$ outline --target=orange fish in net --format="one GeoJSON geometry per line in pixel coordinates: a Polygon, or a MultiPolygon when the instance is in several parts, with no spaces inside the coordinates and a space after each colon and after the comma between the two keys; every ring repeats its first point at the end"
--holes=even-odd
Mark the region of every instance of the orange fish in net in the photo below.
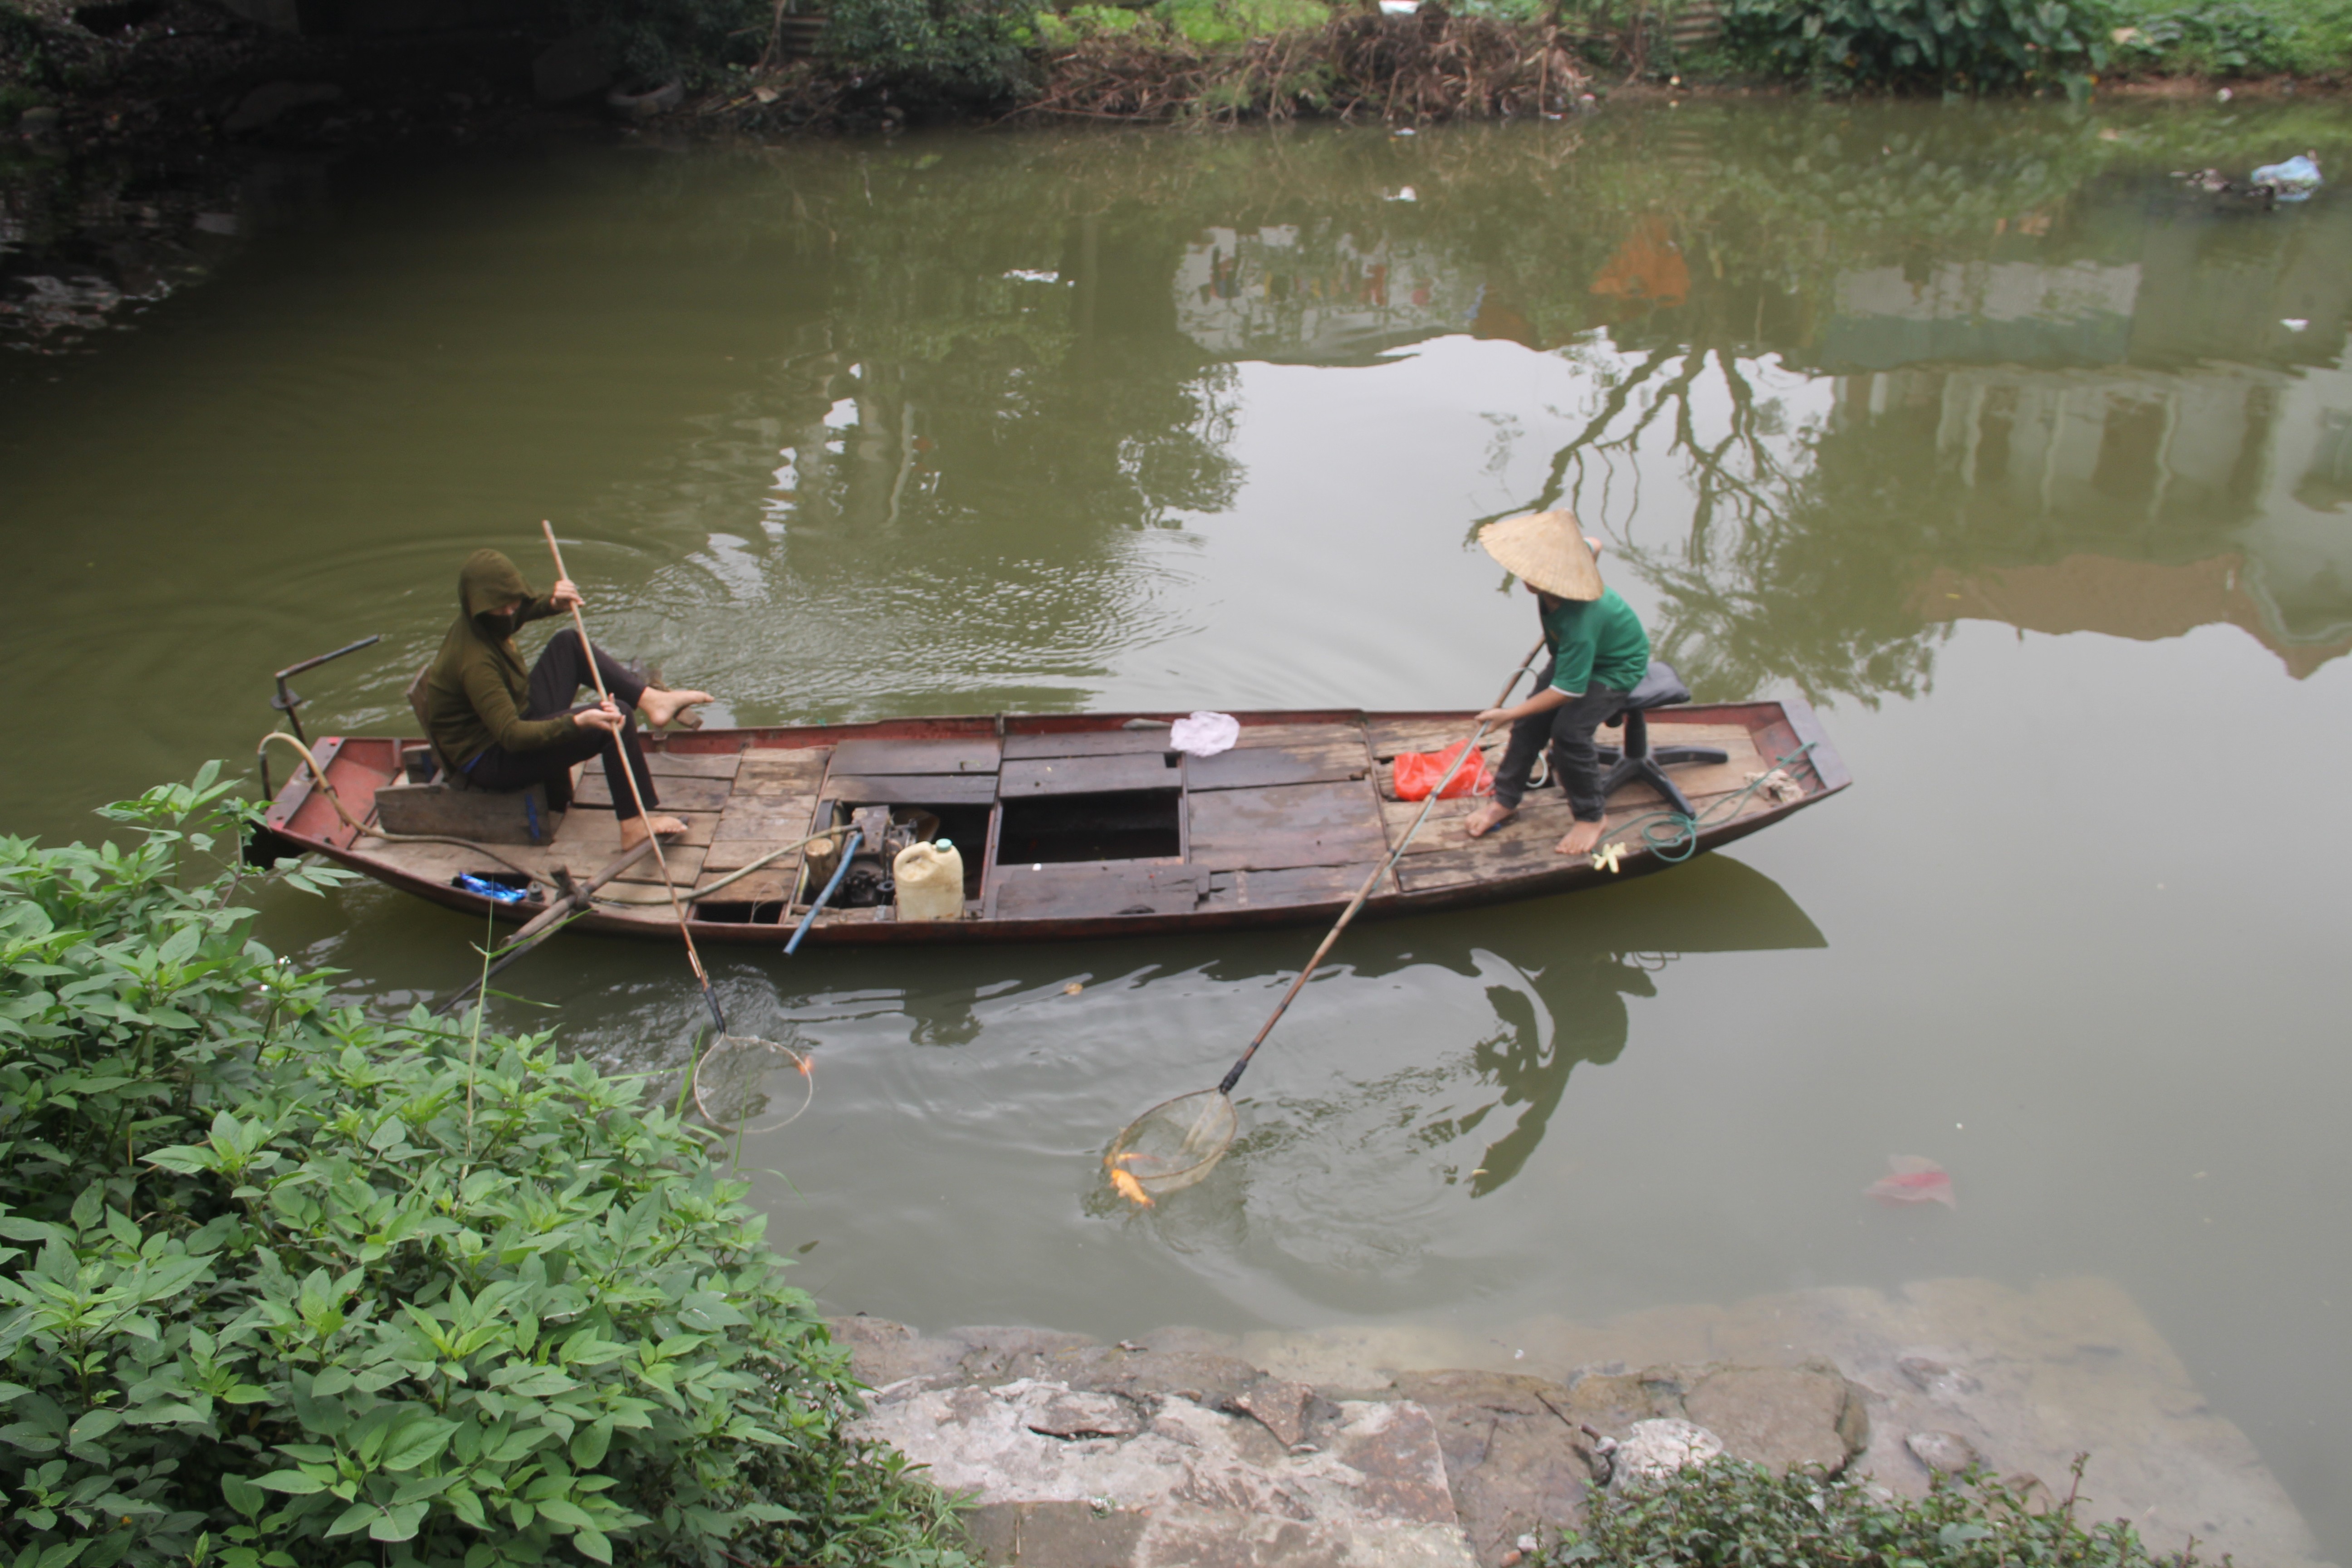
{"type": "Polygon", "coordinates": [[[1114,1167],[1109,1172],[1111,1184],[1119,1194],[1142,1206],[1153,1206],[1154,1201],[1145,1190],[1139,1181],[1128,1170],[1114,1167]]]}

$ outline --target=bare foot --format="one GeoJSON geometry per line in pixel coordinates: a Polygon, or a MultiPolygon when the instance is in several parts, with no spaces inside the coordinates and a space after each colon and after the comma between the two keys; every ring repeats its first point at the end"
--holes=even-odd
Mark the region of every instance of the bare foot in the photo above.
{"type": "Polygon", "coordinates": [[[1473,838],[1483,837],[1508,821],[1515,814],[1515,808],[1490,800],[1481,805],[1465,822],[1465,833],[1473,838]]]}
{"type": "Polygon", "coordinates": [[[620,824],[621,847],[625,850],[643,843],[650,833],[667,838],[688,832],[688,825],[677,817],[665,816],[647,817],[640,816],[623,819],[620,824]]]}
{"type": "Polygon", "coordinates": [[[648,688],[641,694],[638,705],[651,726],[659,729],[677,721],[682,711],[694,706],[711,702],[714,699],[709,693],[695,690],[666,690],[648,688]]]}
{"type": "Polygon", "coordinates": [[[1556,847],[1556,853],[1572,857],[1589,857],[1597,849],[1604,833],[1604,824],[1579,820],[1556,847]]]}

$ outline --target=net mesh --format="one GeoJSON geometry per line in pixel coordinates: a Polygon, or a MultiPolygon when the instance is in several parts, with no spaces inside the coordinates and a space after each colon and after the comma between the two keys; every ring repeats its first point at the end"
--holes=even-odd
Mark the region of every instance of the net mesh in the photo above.
{"type": "Polygon", "coordinates": [[[813,1079],[808,1057],[791,1047],[752,1037],[727,1036],[704,1055],[694,1069],[694,1096],[698,1109],[708,1122],[724,1132],[755,1134],[776,1131],[798,1118],[813,1100],[813,1079]]]}
{"type": "Polygon", "coordinates": [[[1238,1118],[1229,1096],[1214,1089],[1182,1096],[1152,1108],[1124,1130],[1104,1157],[1108,1181],[1124,1195],[1139,1202],[1186,1188],[1205,1178],[1231,1146],[1238,1118]]]}

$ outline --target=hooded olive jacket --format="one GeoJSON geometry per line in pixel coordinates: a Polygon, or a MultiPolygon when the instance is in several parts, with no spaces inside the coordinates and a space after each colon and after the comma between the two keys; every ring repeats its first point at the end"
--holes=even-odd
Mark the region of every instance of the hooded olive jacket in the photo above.
{"type": "Polygon", "coordinates": [[[480,550],[467,559],[460,576],[460,614],[447,633],[427,676],[427,711],[433,745],[453,764],[463,769],[495,743],[511,752],[525,752],[560,742],[578,731],[569,714],[534,721],[521,717],[528,700],[528,669],[497,612],[518,599],[529,600],[513,626],[555,615],[551,596],[532,595],[513,562],[497,551],[480,550]]]}

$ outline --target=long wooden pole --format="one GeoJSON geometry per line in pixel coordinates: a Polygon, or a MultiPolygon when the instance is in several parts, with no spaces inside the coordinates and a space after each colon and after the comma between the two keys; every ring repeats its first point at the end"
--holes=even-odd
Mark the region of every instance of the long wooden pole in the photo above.
{"type": "MultiPolygon", "coordinates": [[[[609,736],[609,743],[618,749],[621,769],[647,834],[690,963],[719,1037],[728,1033],[724,1017],[691,934],[685,907],[677,892],[659,841],[653,829],[634,769],[630,766],[625,741],[619,733],[609,736]]],[[[569,611],[582,646],[583,656],[600,701],[609,701],[580,608],[575,603],[569,611]]],[[[542,520],[542,529],[560,579],[569,579],[551,521],[542,520]]],[[[622,717],[625,727],[634,721],[625,712],[622,717]]]]}
{"type": "MultiPolygon", "coordinates": [[[[1483,722],[1478,725],[1439,782],[1432,790],[1419,815],[1388,858],[1373,869],[1252,1041],[1218,1086],[1220,1093],[1229,1096],[1257,1050],[1377,886],[1411,844],[1448,784],[1472,754],[1475,753],[1488,726],[1483,722]]],[[[1501,707],[1547,645],[1539,640],[1507,682],[1492,707],[1501,707]]]]}

